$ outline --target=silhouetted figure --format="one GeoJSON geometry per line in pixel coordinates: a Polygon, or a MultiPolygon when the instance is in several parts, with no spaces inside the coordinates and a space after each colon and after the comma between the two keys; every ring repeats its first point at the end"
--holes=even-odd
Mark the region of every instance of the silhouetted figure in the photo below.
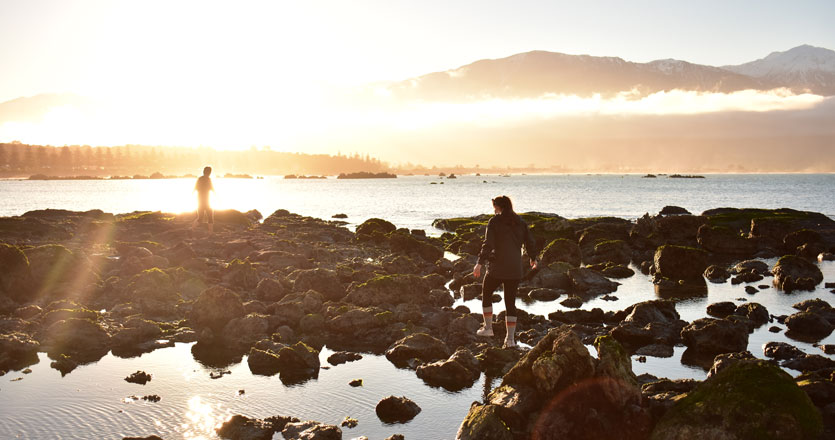
{"type": "Polygon", "coordinates": [[[208,230],[211,234],[213,231],[213,212],[209,203],[209,192],[214,190],[210,176],[212,168],[208,166],[203,169],[203,176],[198,178],[194,189],[198,194],[198,204],[197,217],[194,221],[192,228],[195,228],[199,223],[204,222],[208,223],[208,230]]]}
{"type": "Polygon", "coordinates": [[[489,220],[483,244],[472,274],[478,279],[481,275],[483,264],[488,264],[482,287],[482,302],[484,325],[476,332],[480,336],[493,336],[492,323],[492,295],[499,285],[503,285],[506,310],[506,325],[507,333],[503,347],[515,347],[516,311],[515,302],[518,286],[523,275],[522,258],[522,245],[524,247],[532,269],[536,269],[538,250],[526,223],[513,211],[511,200],[506,196],[499,196],[492,200],[495,216],[489,220]]]}

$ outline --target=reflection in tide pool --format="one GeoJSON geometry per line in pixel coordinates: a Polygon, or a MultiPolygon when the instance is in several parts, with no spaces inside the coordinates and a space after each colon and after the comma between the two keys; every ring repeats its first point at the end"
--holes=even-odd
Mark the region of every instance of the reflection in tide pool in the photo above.
{"type": "Polygon", "coordinates": [[[185,416],[186,422],[181,425],[183,437],[187,439],[201,440],[215,437],[215,429],[220,427],[224,421],[230,418],[232,414],[223,414],[220,402],[213,405],[202,400],[200,396],[195,396],[188,400],[188,407],[185,416]]]}

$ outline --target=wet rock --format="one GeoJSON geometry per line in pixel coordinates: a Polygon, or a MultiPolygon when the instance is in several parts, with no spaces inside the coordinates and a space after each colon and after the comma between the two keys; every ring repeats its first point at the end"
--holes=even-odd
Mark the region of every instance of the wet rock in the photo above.
{"type": "Polygon", "coordinates": [[[636,377],[632,370],[631,357],[615,338],[610,335],[598,336],[593,342],[598,354],[598,361],[595,367],[595,376],[599,378],[608,378],[611,382],[599,388],[605,400],[617,407],[627,407],[631,405],[640,405],[641,391],[636,377]]]}
{"type": "Polygon", "coordinates": [[[545,395],[551,395],[555,390],[563,389],[576,382],[594,373],[594,363],[587,350],[576,335],[565,326],[552,330],[504,376],[502,384],[517,386],[530,386],[545,395]]]}
{"type": "Polygon", "coordinates": [[[835,344],[825,344],[818,347],[825,353],[831,355],[835,354],[835,344]]]}
{"type": "Polygon", "coordinates": [[[787,255],[779,259],[772,271],[774,275],[774,283],[777,288],[784,290],[788,292],[796,290],[812,290],[823,281],[823,276],[820,270],[815,264],[797,256],[791,255],[787,255]]]}
{"type": "Polygon", "coordinates": [[[804,355],[804,352],[792,345],[784,342],[768,342],[763,347],[764,356],[778,360],[784,360],[796,358],[804,355]]]}
{"type": "Polygon", "coordinates": [[[273,417],[266,419],[257,419],[251,418],[241,415],[235,415],[221,425],[216,431],[219,437],[226,439],[239,440],[272,440],[274,432],[281,431],[288,423],[295,422],[299,419],[282,417],[273,417]]]}
{"type": "Polygon", "coordinates": [[[14,311],[13,315],[18,318],[25,320],[29,320],[38,316],[43,312],[42,308],[35,304],[31,304],[26,306],[18,308],[14,311]]]}
{"type": "Polygon", "coordinates": [[[481,369],[492,374],[502,375],[517,363],[521,356],[521,352],[517,350],[496,348],[497,347],[489,347],[476,356],[479,361],[481,369]]]}
{"type": "Polygon", "coordinates": [[[375,411],[380,420],[386,423],[404,423],[413,419],[417,414],[421,412],[421,408],[416,403],[405,397],[388,396],[380,401],[376,406],[375,411]]]}
{"type": "Polygon", "coordinates": [[[735,276],[730,280],[733,285],[737,285],[743,283],[752,283],[757,282],[763,279],[763,275],[760,274],[752,270],[747,272],[740,273],[739,275],[735,276]]]}
{"type": "Polygon", "coordinates": [[[287,293],[282,284],[277,280],[270,278],[264,278],[258,282],[255,290],[256,298],[264,301],[273,302],[280,301],[287,293]]]}
{"type": "Polygon", "coordinates": [[[123,437],[123,440],[164,440],[160,437],[155,435],[148,435],[150,436],[142,437],[123,437]]]}
{"type": "Polygon", "coordinates": [[[302,342],[298,342],[292,346],[282,348],[278,353],[279,361],[279,365],[282,381],[288,381],[293,382],[318,377],[320,365],[319,360],[319,352],[302,342]]]}
{"type": "Polygon", "coordinates": [[[578,267],[581,262],[581,253],[579,245],[575,242],[564,238],[559,238],[550,242],[543,250],[540,261],[541,264],[546,267],[552,263],[557,262],[565,262],[574,267],[578,267]]]}
{"type": "Polygon", "coordinates": [[[815,311],[808,312],[804,311],[793,314],[786,318],[785,323],[790,332],[798,336],[803,339],[808,339],[819,340],[829,335],[835,328],[823,315],[815,311]]]}
{"type": "Polygon", "coordinates": [[[785,361],[780,364],[784,367],[804,372],[811,371],[816,371],[826,369],[831,369],[835,368],[835,360],[830,359],[827,357],[815,354],[806,354],[785,361]]]}
{"type": "Polygon", "coordinates": [[[363,386],[363,380],[361,379],[354,379],[349,382],[349,385],[353,387],[358,387],[363,386]]]}
{"type": "Polygon", "coordinates": [[[830,380],[824,380],[804,379],[798,381],[798,385],[809,397],[818,408],[823,408],[835,402],[835,384],[830,380]]]}
{"type": "Polygon", "coordinates": [[[654,260],[654,266],[657,274],[662,277],[674,280],[702,280],[702,275],[707,267],[707,253],[700,249],[670,245],[666,245],[658,248],[655,253],[654,260]]]}
{"type": "Polygon", "coordinates": [[[32,278],[35,282],[36,296],[47,296],[72,292],[78,294],[79,288],[84,288],[100,281],[90,261],[81,253],[76,254],[65,247],[57,244],[49,244],[25,249],[24,253],[28,260],[32,278]]]}
{"type": "Polygon", "coordinates": [[[462,423],[456,435],[456,440],[513,440],[514,436],[500,415],[502,407],[490,404],[484,405],[473,403],[467,416],[462,423]]]}
{"type": "Polygon", "coordinates": [[[194,329],[199,330],[207,327],[215,330],[215,333],[220,333],[224,326],[231,320],[244,316],[243,304],[238,294],[228,289],[218,286],[213,286],[203,291],[193,305],[190,316],[190,320],[194,329]]]}
{"type": "Polygon", "coordinates": [[[769,266],[765,262],[757,260],[746,260],[736,264],[732,269],[732,273],[737,274],[741,274],[748,273],[752,272],[758,274],[763,275],[767,274],[769,270],[769,266]]]}
{"type": "Polygon", "coordinates": [[[38,358],[37,353],[40,347],[39,343],[29,338],[27,335],[19,333],[13,333],[0,335],[0,371],[13,370],[17,370],[38,362],[38,358]]]}
{"type": "Polygon", "coordinates": [[[294,291],[299,292],[305,292],[309,290],[314,290],[321,293],[326,300],[337,301],[341,300],[345,295],[345,289],[339,280],[338,274],[334,271],[320,268],[303,270],[298,273],[294,284],[294,291]]]}
{"type": "Polygon", "coordinates": [[[597,243],[594,247],[592,255],[583,258],[588,263],[594,263],[611,262],[617,265],[623,265],[628,264],[631,260],[632,250],[628,243],[622,240],[608,240],[597,243]]]}
{"type": "Polygon", "coordinates": [[[735,230],[725,226],[713,226],[706,224],[699,227],[697,234],[697,241],[700,246],[706,250],[713,253],[745,256],[752,255],[757,249],[757,241],[753,239],[739,235],[735,230]]]}
{"type": "Polygon", "coordinates": [[[620,342],[629,347],[639,347],[655,343],[665,345],[673,345],[679,342],[681,329],[688,324],[680,318],[675,308],[675,302],[668,300],[653,300],[635,304],[626,310],[628,314],[619,325],[612,329],[610,333],[620,342]]]}
{"type": "Polygon", "coordinates": [[[442,387],[450,391],[456,391],[470,386],[477,380],[480,375],[478,368],[478,361],[469,350],[462,348],[457,351],[448,359],[422,365],[417,368],[416,372],[417,376],[425,381],[429,385],[442,387]]]}
{"type": "Polygon", "coordinates": [[[694,321],[682,329],[681,336],[683,343],[688,347],[700,353],[715,354],[744,351],[747,347],[748,341],[748,327],[744,324],[723,319],[702,318],[694,321]]]}
{"type": "Polygon", "coordinates": [[[765,361],[740,361],[724,369],[701,384],[685,397],[676,402],[657,424],[652,433],[652,439],[719,438],[726,439],[743,438],[816,438],[822,428],[820,415],[810,400],[786,373],[765,361]],[[764,420],[781,421],[778,423],[763,423],[764,420]]]}
{"type": "Polygon", "coordinates": [[[0,243],[0,265],[3,269],[0,273],[0,294],[4,294],[16,301],[22,302],[28,299],[33,282],[29,261],[25,253],[16,246],[4,243],[0,243]]]}
{"type": "Polygon", "coordinates": [[[405,439],[404,435],[400,434],[394,434],[384,439],[387,440],[405,440],[405,439]]]}
{"type": "Polygon", "coordinates": [[[399,230],[389,235],[389,244],[392,252],[410,255],[429,263],[434,263],[443,259],[444,251],[442,244],[439,240],[409,233],[408,230],[399,230]]]}
{"type": "Polygon", "coordinates": [[[584,301],[580,298],[576,296],[571,296],[560,302],[561,305],[568,308],[578,308],[582,306],[584,301]]]}
{"type": "Polygon", "coordinates": [[[340,351],[342,352],[337,352],[329,356],[327,359],[328,362],[333,365],[338,365],[349,362],[356,361],[362,359],[362,355],[356,353],[348,352],[340,351]]]}
{"type": "Polygon", "coordinates": [[[713,377],[721,371],[741,361],[747,361],[758,360],[755,356],[746,350],[741,352],[727,353],[720,354],[715,357],[712,364],[709,369],[707,375],[708,378],[713,377]]]}
{"type": "Polygon", "coordinates": [[[143,385],[152,380],[152,376],[144,371],[138,371],[133,373],[124,379],[125,381],[138,384],[143,385]]]}
{"type": "Polygon", "coordinates": [[[735,315],[743,316],[749,319],[755,327],[759,327],[770,321],[770,315],[767,309],[759,303],[752,302],[745,304],[739,305],[734,312],[735,315]]]}
{"type": "Polygon", "coordinates": [[[54,323],[46,329],[40,342],[50,356],[54,358],[62,354],[69,355],[79,362],[91,362],[99,359],[105,355],[109,349],[110,338],[106,331],[97,323],[84,319],[68,319],[54,323]]]}
{"type": "Polygon", "coordinates": [[[461,296],[464,301],[468,301],[477,298],[481,295],[482,287],[481,283],[473,283],[461,286],[460,291],[461,296]]]}
{"type": "Polygon", "coordinates": [[[676,206],[665,206],[658,214],[664,216],[671,215],[690,215],[691,213],[684,208],[676,206]]]}
{"type": "Polygon", "coordinates": [[[270,351],[260,350],[253,347],[249,352],[247,362],[251,372],[257,375],[271,376],[277,374],[280,370],[280,364],[278,355],[270,351]]]}
{"type": "Polygon", "coordinates": [[[639,348],[635,352],[636,355],[640,355],[661,358],[671,358],[674,354],[674,349],[671,345],[655,344],[650,344],[639,348]]]}
{"type": "Polygon", "coordinates": [[[559,298],[565,291],[557,289],[538,288],[530,291],[529,293],[529,297],[538,301],[553,301],[559,298]]]}
{"type": "Polygon", "coordinates": [[[616,291],[620,284],[610,280],[598,272],[587,268],[576,268],[568,271],[568,276],[571,282],[571,286],[574,291],[581,292],[585,295],[592,296],[602,295],[616,291]]]}
{"type": "Polygon", "coordinates": [[[623,265],[614,265],[605,267],[601,272],[605,277],[620,279],[624,278],[628,278],[634,275],[635,273],[632,269],[623,265]]]}
{"type": "Polygon", "coordinates": [[[259,281],[257,270],[254,264],[248,259],[243,260],[235,259],[226,266],[223,271],[222,280],[227,284],[237,289],[251,290],[256,288],[259,281]]]}
{"type": "Polygon", "coordinates": [[[344,420],[340,423],[342,427],[352,428],[356,427],[358,424],[358,420],[350,417],[346,416],[344,420]]]}
{"type": "Polygon", "coordinates": [[[236,318],[229,321],[223,329],[222,334],[222,341],[227,347],[244,349],[250,346],[256,342],[268,336],[270,327],[267,316],[252,313],[240,318],[236,318]]]}
{"type": "Polygon", "coordinates": [[[430,289],[426,281],[418,275],[390,275],[377,277],[351,288],[344,301],[363,307],[390,304],[394,305],[404,303],[421,304],[427,304],[431,301],[428,293],[430,289]]]}
{"type": "Polygon", "coordinates": [[[707,310],[707,314],[714,317],[719,318],[724,318],[729,315],[735,312],[737,307],[733,302],[721,302],[708,305],[707,310]]]}
{"type": "Polygon", "coordinates": [[[405,366],[410,359],[419,359],[424,362],[430,362],[450,357],[450,350],[444,342],[436,338],[425,333],[417,333],[405,337],[397,341],[386,352],[386,357],[395,365],[401,367],[405,366]]]}
{"type": "MultiPolygon", "coordinates": [[[[141,345],[151,342],[155,343],[158,338],[162,335],[162,330],[159,325],[154,322],[136,317],[132,317],[125,323],[125,327],[114,334],[111,339],[111,344],[114,349],[114,354],[119,351],[133,351],[130,349],[135,349],[140,352],[145,352],[141,345]]],[[[151,348],[155,346],[155,344],[151,344],[151,348]]]]}
{"type": "Polygon", "coordinates": [[[509,385],[503,385],[490,392],[487,399],[488,404],[496,405],[501,417],[505,424],[515,430],[519,431],[525,428],[530,414],[536,412],[540,403],[539,399],[535,390],[528,387],[516,387],[509,385]]]}
{"type": "Polygon", "coordinates": [[[754,294],[758,292],[760,290],[753,286],[746,286],[745,289],[746,293],[749,294],[754,294]]]}
{"type": "Polygon", "coordinates": [[[569,263],[563,262],[556,262],[546,266],[539,266],[540,268],[529,281],[529,284],[534,287],[554,289],[569,289],[571,286],[571,281],[568,276],[568,272],[572,267],[569,263]]]}

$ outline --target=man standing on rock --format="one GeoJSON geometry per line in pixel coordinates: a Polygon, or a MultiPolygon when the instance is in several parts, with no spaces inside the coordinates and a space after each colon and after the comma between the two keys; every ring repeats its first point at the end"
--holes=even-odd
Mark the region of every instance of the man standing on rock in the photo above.
{"type": "Polygon", "coordinates": [[[204,221],[208,223],[208,229],[209,233],[213,233],[213,212],[209,203],[209,192],[214,190],[210,176],[212,169],[210,166],[206,166],[203,171],[203,176],[198,178],[193,191],[197,191],[198,195],[198,205],[197,216],[192,225],[193,230],[199,223],[204,221]]]}
{"type": "Polygon", "coordinates": [[[523,274],[522,261],[522,246],[524,245],[532,270],[537,268],[536,256],[540,253],[536,249],[536,244],[526,224],[513,210],[511,200],[506,196],[500,196],[492,199],[495,215],[488,223],[484,241],[473,274],[476,279],[480,278],[483,266],[486,261],[489,265],[482,284],[482,301],[484,324],[477,332],[478,336],[493,336],[492,323],[492,295],[499,285],[503,285],[506,310],[506,323],[507,335],[504,342],[504,347],[509,348],[515,347],[516,311],[515,302],[518,286],[523,274]]]}

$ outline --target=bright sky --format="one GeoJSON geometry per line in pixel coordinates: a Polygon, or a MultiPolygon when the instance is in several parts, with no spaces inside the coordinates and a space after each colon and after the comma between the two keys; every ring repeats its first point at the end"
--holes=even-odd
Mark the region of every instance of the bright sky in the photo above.
{"type": "MultiPolygon", "coordinates": [[[[574,54],[617,56],[636,63],[669,57],[707,65],[739,64],[803,44],[835,49],[835,3],[829,0],[784,2],[775,0],[682,2],[663,0],[605,1],[395,1],[389,0],[327,1],[231,1],[0,0],[0,102],[43,93],[73,93],[99,100],[129,102],[134,112],[118,114],[119,119],[148,118],[160,134],[202,129],[201,125],[217,126],[221,120],[230,127],[226,138],[214,131],[211,138],[221,144],[239,138],[241,132],[258,131],[288,118],[281,136],[255,136],[246,142],[293,142],[288,125],[298,132],[315,130],[317,122],[309,116],[322,113],[321,96],[336,88],[385,80],[397,80],[453,68],[484,58],[498,58],[537,49],[574,54]]],[[[135,142],[183,143],[185,137],[162,136],[135,142]]],[[[58,114],[65,127],[82,127],[72,114],[58,114]]],[[[142,127],[120,126],[120,133],[125,136],[142,127]]],[[[102,137],[101,142],[119,142],[102,137]]]]}

